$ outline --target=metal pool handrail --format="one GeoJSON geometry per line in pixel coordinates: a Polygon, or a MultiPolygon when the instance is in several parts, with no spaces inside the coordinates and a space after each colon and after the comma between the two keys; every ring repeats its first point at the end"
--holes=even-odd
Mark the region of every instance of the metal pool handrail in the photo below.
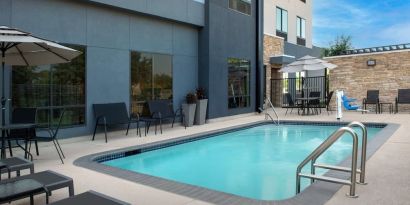
{"type": "Polygon", "coordinates": [[[301,177],[308,178],[312,180],[318,180],[335,183],[342,184],[350,186],[350,191],[348,194],[349,197],[358,197],[355,194],[356,177],[357,169],[357,161],[358,141],[358,137],[356,133],[352,128],[346,127],[342,127],[335,132],[327,139],[320,145],[307,157],[301,162],[297,168],[296,175],[296,194],[300,193],[301,187],[301,177]],[[323,153],[341,137],[344,133],[348,133],[352,136],[353,140],[352,148],[351,169],[350,167],[351,173],[350,181],[348,180],[340,179],[331,177],[314,175],[314,173],[310,174],[302,174],[301,171],[302,169],[307,163],[312,162],[313,167],[313,159],[317,158],[323,153]]]}
{"type": "MultiPolygon", "coordinates": [[[[267,101],[269,106],[273,109],[272,110],[274,113],[276,117],[276,124],[279,125],[280,123],[279,117],[271,101],[267,96],[265,99],[265,103],[267,101]]],[[[267,112],[267,111],[266,109],[265,118],[266,120],[268,116],[272,119],[271,120],[275,122],[271,115],[267,112]]]]}
{"type": "Polygon", "coordinates": [[[359,183],[362,184],[366,184],[365,179],[366,162],[367,144],[368,132],[366,126],[359,122],[355,121],[348,124],[347,127],[353,128],[354,127],[360,127],[362,131],[362,138],[361,157],[360,174],[360,178],[359,183]]]}

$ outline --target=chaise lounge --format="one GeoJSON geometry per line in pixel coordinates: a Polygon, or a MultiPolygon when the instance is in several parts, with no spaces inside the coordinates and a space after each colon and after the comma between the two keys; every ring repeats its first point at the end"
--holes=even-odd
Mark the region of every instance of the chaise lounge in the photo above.
{"type": "Polygon", "coordinates": [[[62,188],[68,188],[69,196],[74,196],[74,191],[73,180],[68,177],[49,170],[22,176],[1,181],[0,184],[0,203],[6,203],[11,201],[18,200],[24,198],[30,197],[30,204],[33,205],[34,203],[33,196],[39,194],[46,193],[46,203],[48,203],[48,196],[51,195],[51,192],[62,188]]]}
{"type": "Polygon", "coordinates": [[[101,205],[130,205],[130,204],[111,197],[105,195],[94,191],[88,191],[81,194],[52,203],[49,205],[101,205]]]}

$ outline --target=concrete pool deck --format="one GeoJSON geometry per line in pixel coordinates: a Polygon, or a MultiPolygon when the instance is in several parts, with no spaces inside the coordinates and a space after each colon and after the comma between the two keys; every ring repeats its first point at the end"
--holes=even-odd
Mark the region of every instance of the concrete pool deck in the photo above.
{"type": "MultiPolygon", "coordinates": [[[[152,131],[148,137],[136,137],[136,130],[132,130],[129,135],[125,137],[125,131],[109,132],[109,141],[106,145],[102,132],[96,136],[96,141],[92,141],[90,136],[77,137],[60,141],[67,158],[64,165],[62,165],[51,143],[40,145],[40,156],[35,156],[35,168],[36,172],[49,169],[74,178],[75,194],[81,193],[91,189],[133,204],[149,205],[154,204],[197,205],[204,205],[208,203],[146,186],[100,173],[73,165],[73,161],[80,157],[90,154],[158,141],[238,125],[264,119],[264,115],[248,115],[239,117],[235,119],[229,118],[213,120],[208,124],[185,129],[179,126],[172,129],[165,129],[163,134],[154,135],[152,131]]],[[[345,113],[343,121],[352,121],[394,123],[402,125],[398,129],[367,162],[367,180],[369,184],[365,186],[357,186],[358,199],[352,199],[345,197],[349,187],[343,186],[326,204],[407,204],[410,200],[410,152],[410,127],[408,123],[410,119],[410,114],[364,114],[353,112],[345,113]]],[[[284,115],[284,110],[279,110],[280,117],[287,120],[324,121],[335,121],[334,113],[330,115],[324,114],[316,116],[299,116],[295,114],[284,115]]],[[[67,197],[67,190],[58,190],[50,198],[51,202],[67,197]]],[[[36,204],[45,203],[45,197],[40,195],[36,199],[36,204]]],[[[28,204],[28,200],[20,200],[11,204],[28,204]]]]}

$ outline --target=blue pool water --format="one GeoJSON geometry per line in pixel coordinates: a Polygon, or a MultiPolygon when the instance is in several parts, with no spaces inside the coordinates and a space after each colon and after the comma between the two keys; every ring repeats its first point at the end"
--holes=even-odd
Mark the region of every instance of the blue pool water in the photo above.
{"type": "MultiPolygon", "coordinates": [[[[236,131],[196,141],[165,148],[104,162],[103,164],[167,179],[193,185],[250,198],[262,200],[279,200],[289,198],[295,195],[295,174],[297,165],[332,133],[339,128],[334,126],[290,125],[276,126],[269,124],[236,131]]],[[[322,156],[317,161],[329,164],[337,164],[351,154],[351,136],[344,136],[322,156]]],[[[382,128],[368,128],[369,140],[382,128]]],[[[303,180],[303,188],[308,187],[308,180],[303,180]]],[[[324,170],[318,169],[318,173],[324,174],[324,170]]],[[[361,131],[357,130],[360,139],[361,131]]],[[[309,172],[309,165],[305,171],[309,172]]]]}

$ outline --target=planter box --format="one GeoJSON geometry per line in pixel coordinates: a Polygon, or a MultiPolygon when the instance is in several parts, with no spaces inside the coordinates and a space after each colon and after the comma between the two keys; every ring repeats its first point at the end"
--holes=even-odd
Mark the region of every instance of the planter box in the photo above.
{"type": "Polygon", "coordinates": [[[189,127],[193,126],[194,122],[196,108],[196,104],[188,104],[184,103],[183,105],[182,103],[182,109],[184,116],[184,125],[188,127],[189,127]]]}
{"type": "Polygon", "coordinates": [[[196,104],[195,122],[195,125],[200,125],[205,124],[206,120],[207,110],[208,99],[200,99],[202,100],[198,100],[196,104]]]}

